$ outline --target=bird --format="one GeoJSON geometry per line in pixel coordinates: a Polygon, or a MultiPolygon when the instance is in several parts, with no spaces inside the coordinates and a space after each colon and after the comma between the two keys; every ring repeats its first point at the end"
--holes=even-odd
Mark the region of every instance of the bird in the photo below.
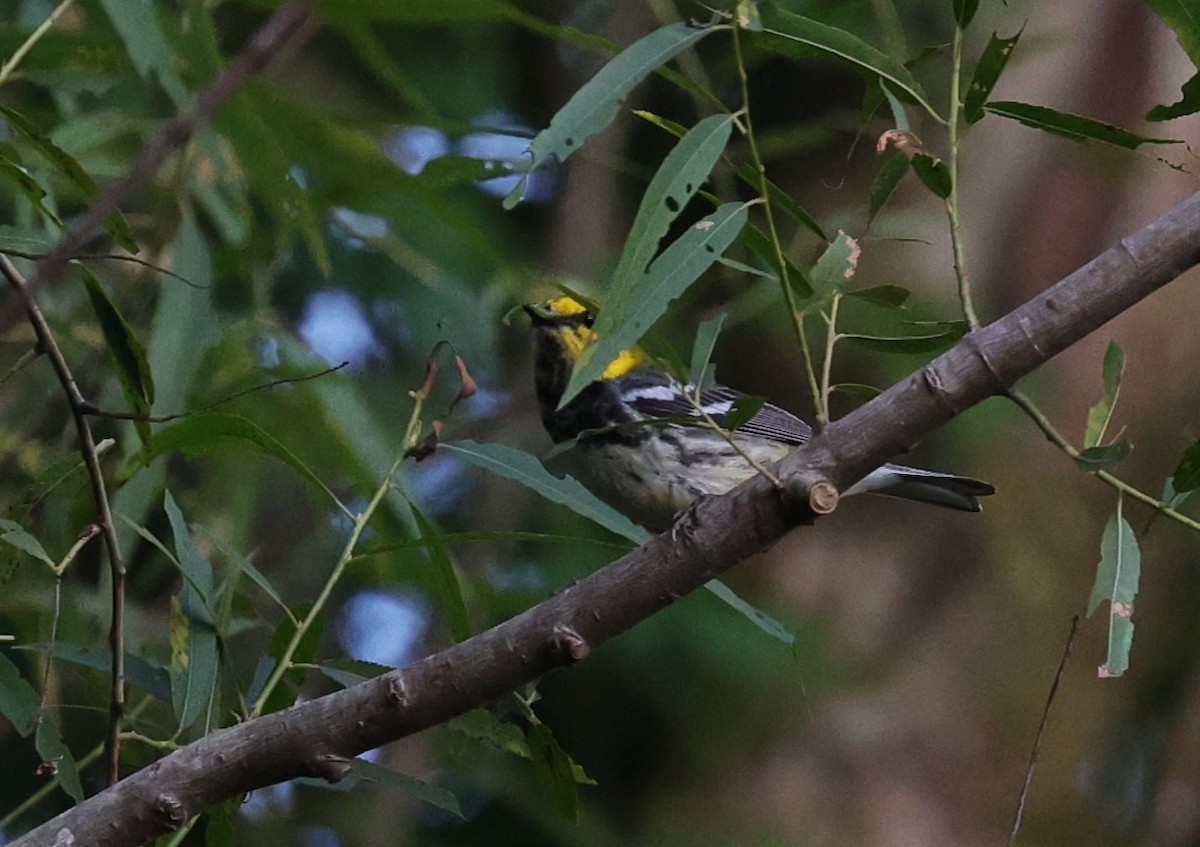
{"type": "MultiPolygon", "coordinates": [[[[605,501],[651,530],[664,531],[700,497],[722,494],[754,475],[762,465],[778,460],[810,440],[814,430],[798,416],[765,401],[752,416],[729,433],[718,432],[744,393],[717,383],[697,390],[679,379],[640,346],[621,351],[599,376],[559,409],[560,403],[577,358],[596,340],[593,312],[573,297],[566,295],[522,306],[529,317],[534,338],[534,384],[543,425],[554,443],[574,441],[581,480],[605,501]]],[[[994,494],[995,487],[978,479],[888,463],[871,472],[842,495],[871,492],[968,512],[981,510],[978,498],[994,494]]]]}

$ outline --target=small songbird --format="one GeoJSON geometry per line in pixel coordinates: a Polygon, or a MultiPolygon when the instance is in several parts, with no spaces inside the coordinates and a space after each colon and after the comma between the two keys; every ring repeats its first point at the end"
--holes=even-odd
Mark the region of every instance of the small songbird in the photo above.
{"type": "MultiPolygon", "coordinates": [[[[661,531],[670,526],[676,516],[701,496],[725,493],[757,472],[747,455],[760,465],[778,460],[813,436],[811,427],[792,413],[767,402],[730,434],[735,446],[708,421],[722,427],[742,393],[718,384],[702,389],[697,396],[693,387],[682,384],[640,347],[622,351],[593,382],[562,407],[558,407],[576,360],[594,339],[592,313],[572,297],[564,296],[523,307],[530,317],[535,338],[535,383],[543,424],[554,442],[577,440],[577,455],[584,482],[603,499],[652,530],[661,531]]],[[[885,463],[842,494],[873,492],[971,512],[980,511],[979,497],[994,494],[994,486],[976,479],[885,463]]]]}

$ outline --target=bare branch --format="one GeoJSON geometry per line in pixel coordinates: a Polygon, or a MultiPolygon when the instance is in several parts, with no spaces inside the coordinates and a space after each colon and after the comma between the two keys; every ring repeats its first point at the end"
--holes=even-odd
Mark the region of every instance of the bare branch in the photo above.
{"type": "Polygon", "coordinates": [[[970,334],[953,349],[827,429],[806,446],[794,451],[774,469],[786,484],[782,493],[759,475],[725,495],[702,500],[670,530],[521,615],[418,662],[343,691],[213,733],[177,751],[16,840],[13,847],[56,843],[56,837],[92,845],[137,844],[181,826],[209,805],[268,784],[303,775],[330,776],[328,761],[343,761],[382,744],[421,731],[488,702],[556,668],[570,666],[607,641],[775,541],[796,525],[816,518],[809,502],[822,502],[830,479],[842,490],[977,402],[1008,390],[1015,381],[1200,261],[1200,197],[1199,193],[1007,316],[970,334]]]}

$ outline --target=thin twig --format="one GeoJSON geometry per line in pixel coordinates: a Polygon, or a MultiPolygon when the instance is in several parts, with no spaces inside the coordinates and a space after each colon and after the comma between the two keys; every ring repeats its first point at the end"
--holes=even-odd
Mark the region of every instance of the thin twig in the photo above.
{"type": "Polygon", "coordinates": [[[1079,630],[1080,615],[1076,614],[1072,619],[1070,630],[1046,699],[1030,755],[1011,831],[1007,843],[1007,847],[1014,847],[1022,825],[1024,813],[1038,759],[1040,747],[1048,721],[1049,715],[1079,630]]]}
{"type": "Polygon", "coordinates": [[[4,385],[3,384],[40,355],[39,349],[35,346],[24,352],[10,368],[0,378],[0,386],[4,385]]]}
{"type": "MultiPolygon", "coordinates": [[[[1165,502],[1145,493],[1105,470],[1096,470],[1094,475],[1114,489],[1147,506],[1167,517],[1193,530],[1200,532],[1200,522],[1193,519],[1177,511],[1165,502]]],[[[1071,444],[1054,426],[1031,399],[1018,390],[1013,389],[1008,392],[1008,397],[1019,406],[1047,437],[1053,443],[1072,459],[1077,459],[1081,452],[1071,444]]]]}
{"type": "MultiPolygon", "coordinates": [[[[170,269],[134,255],[123,253],[82,253],[73,257],[72,261],[86,261],[91,260],[118,261],[136,264],[174,278],[194,289],[201,290],[208,290],[211,286],[197,284],[178,273],[170,269]]],[[[27,251],[10,248],[0,248],[0,253],[10,256],[36,262],[46,257],[49,253],[32,251],[27,251]]]]}
{"type": "Polygon", "coordinates": [[[945,200],[945,207],[948,220],[953,252],[953,258],[962,312],[971,330],[976,329],[981,325],[974,306],[970,282],[965,262],[965,252],[958,206],[959,188],[958,164],[960,140],[959,128],[961,103],[960,92],[962,65],[962,48],[963,34],[961,28],[956,27],[953,43],[953,49],[949,111],[947,127],[949,136],[949,150],[947,166],[950,180],[950,191],[945,200]]]}
{"type": "Polygon", "coordinates": [[[735,62],[741,88],[742,106],[741,112],[745,127],[745,133],[754,167],[759,176],[759,191],[764,207],[769,237],[773,247],[780,275],[780,281],[802,354],[809,390],[815,404],[819,402],[819,391],[813,359],[809,346],[804,325],[804,315],[797,302],[789,277],[788,265],[779,235],[773,212],[765,166],[754,131],[750,107],[749,83],[740,38],[740,28],[735,20],[731,29],[733,42],[735,62]]]}
{"type": "Polygon", "coordinates": [[[125,676],[124,661],[124,619],[125,567],[112,515],[96,445],[87,417],[83,410],[86,403],[62,352],[25,278],[7,256],[0,255],[0,271],[16,291],[32,325],[40,347],[49,358],[69,403],[80,443],[79,447],[89,479],[99,524],[103,531],[110,566],[112,615],[109,636],[112,658],[110,720],[106,744],[108,759],[108,783],[113,785],[119,778],[119,731],[124,711],[125,676]]]}
{"type": "Polygon", "coordinates": [[[0,86],[4,85],[24,58],[34,46],[57,21],[75,0],[63,0],[17,49],[7,61],[0,68],[0,86]]]}
{"type": "Polygon", "coordinates": [[[835,291],[832,296],[829,312],[826,316],[826,341],[822,365],[820,388],[820,393],[816,403],[816,416],[819,427],[823,427],[829,424],[831,414],[829,405],[832,364],[835,345],[840,337],[837,333],[836,326],[841,296],[840,292],[835,291]]]}
{"type": "Polygon", "coordinates": [[[322,377],[340,370],[348,366],[349,362],[345,361],[337,365],[305,376],[280,378],[253,386],[195,409],[180,413],[164,415],[149,415],[100,409],[89,403],[85,404],[83,411],[87,415],[119,420],[142,421],[152,423],[165,423],[203,413],[252,393],[282,385],[304,382],[322,377]]]}

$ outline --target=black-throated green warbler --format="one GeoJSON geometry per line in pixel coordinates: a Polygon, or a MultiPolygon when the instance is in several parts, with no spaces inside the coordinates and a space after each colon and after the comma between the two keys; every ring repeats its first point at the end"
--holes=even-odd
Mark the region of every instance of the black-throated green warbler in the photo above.
{"type": "MultiPolygon", "coordinates": [[[[640,347],[621,352],[596,380],[560,409],[559,404],[576,360],[593,339],[593,315],[575,299],[565,296],[526,306],[535,334],[535,383],[544,426],[555,443],[575,439],[584,481],[601,497],[651,529],[661,530],[700,496],[724,493],[758,472],[747,456],[760,465],[780,459],[812,436],[812,428],[794,414],[768,403],[727,436],[713,427],[722,425],[743,393],[718,384],[705,388],[697,395],[693,387],[683,385],[640,347]]],[[[971,512],[980,511],[979,497],[995,493],[992,485],[974,479],[885,463],[843,494],[847,495],[870,491],[971,512]]]]}

